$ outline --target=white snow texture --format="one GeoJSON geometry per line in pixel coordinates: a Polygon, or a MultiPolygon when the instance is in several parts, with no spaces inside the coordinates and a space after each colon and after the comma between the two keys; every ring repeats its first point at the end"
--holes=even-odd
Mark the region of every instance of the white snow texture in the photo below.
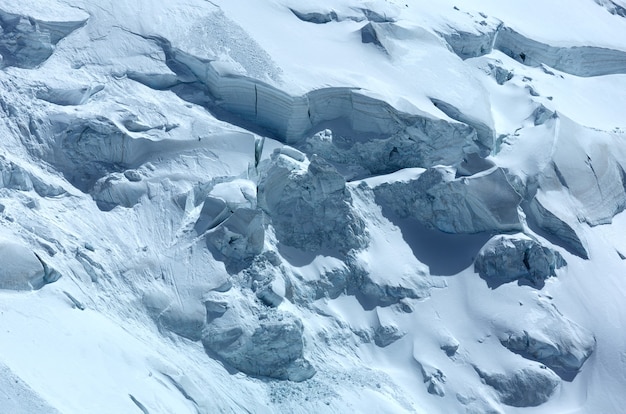
{"type": "Polygon", "coordinates": [[[142,413],[146,414],[273,413],[620,413],[626,405],[626,305],[626,3],[622,0],[435,1],[415,0],[131,0],[0,0],[0,414],[142,413]]]}

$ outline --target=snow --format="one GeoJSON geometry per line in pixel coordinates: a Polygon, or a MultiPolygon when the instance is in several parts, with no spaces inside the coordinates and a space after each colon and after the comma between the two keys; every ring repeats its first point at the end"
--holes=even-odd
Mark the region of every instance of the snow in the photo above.
{"type": "Polygon", "coordinates": [[[246,412],[581,413],[619,412],[625,401],[626,339],[623,334],[626,258],[626,93],[626,22],[606,1],[578,0],[566,5],[556,0],[522,2],[425,0],[224,1],[0,0],[0,364],[0,413],[179,413],[246,412]],[[496,250],[489,277],[477,273],[490,240],[521,240],[505,258],[496,250]],[[518,280],[518,274],[541,277],[534,285],[518,280]],[[489,282],[509,270],[514,275],[489,282]]]}

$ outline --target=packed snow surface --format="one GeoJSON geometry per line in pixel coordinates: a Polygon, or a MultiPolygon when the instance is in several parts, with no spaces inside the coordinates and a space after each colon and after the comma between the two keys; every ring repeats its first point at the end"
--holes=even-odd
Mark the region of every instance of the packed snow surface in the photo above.
{"type": "Polygon", "coordinates": [[[626,404],[626,306],[626,3],[622,0],[529,1],[323,0],[212,0],[0,0],[0,414],[170,413],[619,413],[626,404]]]}

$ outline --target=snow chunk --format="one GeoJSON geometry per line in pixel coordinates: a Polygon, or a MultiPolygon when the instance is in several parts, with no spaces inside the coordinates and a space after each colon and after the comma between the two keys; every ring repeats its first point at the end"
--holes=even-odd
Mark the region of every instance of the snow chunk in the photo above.
{"type": "Polygon", "coordinates": [[[251,259],[262,251],[264,243],[265,231],[263,223],[263,212],[257,209],[243,208],[238,208],[226,219],[214,229],[207,233],[207,246],[216,248],[229,261],[237,262],[251,259]]]}
{"type": "Polygon", "coordinates": [[[20,1],[20,8],[15,9],[10,5],[0,4],[0,68],[11,66],[29,69],[35,68],[44,62],[52,55],[55,45],[62,39],[86,23],[88,17],[84,12],[77,13],[76,9],[63,6],[55,2],[53,7],[42,7],[42,4],[26,1],[27,5],[20,1]],[[58,10],[65,10],[68,14],[62,19],[58,10]],[[34,15],[25,14],[23,10],[27,10],[34,15]],[[76,20],[64,20],[68,18],[76,20]]]}
{"type": "Polygon", "coordinates": [[[516,407],[533,407],[538,406],[546,402],[553,394],[560,382],[558,376],[550,370],[536,364],[528,364],[530,365],[512,372],[501,373],[497,372],[485,372],[476,367],[476,371],[486,384],[494,388],[503,404],[516,407]]]}
{"type": "Polygon", "coordinates": [[[0,289],[17,290],[17,291],[28,290],[36,290],[41,288],[46,284],[54,282],[60,277],[59,273],[51,269],[34,253],[27,247],[20,244],[4,240],[0,240],[0,262],[3,264],[0,268],[0,289]]]}
{"type": "Polygon", "coordinates": [[[308,166],[278,151],[273,154],[271,162],[264,168],[259,186],[259,204],[271,218],[277,236],[281,243],[307,251],[318,251],[324,249],[337,250],[344,253],[352,249],[365,247],[364,223],[351,211],[352,198],[346,187],[346,182],[336,169],[320,157],[314,156],[308,166]]]}
{"type": "Polygon", "coordinates": [[[563,379],[571,382],[596,348],[596,339],[591,332],[566,318],[552,305],[539,301],[540,311],[534,310],[529,314],[525,312],[516,316],[509,315],[506,320],[502,320],[496,323],[501,331],[498,335],[503,346],[525,358],[541,362],[553,370],[563,379]]]}
{"type": "Polygon", "coordinates": [[[502,235],[493,237],[480,251],[473,266],[490,287],[494,288],[506,283],[517,280],[526,282],[537,288],[543,288],[545,279],[555,275],[555,270],[567,264],[559,253],[543,246],[538,242],[523,235],[519,234],[510,236],[502,235]]]}
{"type": "Polygon", "coordinates": [[[388,207],[401,218],[411,217],[427,225],[449,233],[477,233],[483,231],[508,231],[521,229],[518,207],[522,199],[509,182],[504,171],[498,168],[469,177],[455,178],[455,172],[452,168],[442,167],[434,167],[426,171],[415,180],[380,185],[374,189],[378,202],[388,207]]]}
{"type": "Polygon", "coordinates": [[[37,92],[37,98],[57,105],[66,106],[72,106],[85,104],[92,96],[104,89],[104,85],[96,85],[92,86],[84,86],[76,89],[68,88],[47,88],[37,92]]]}
{"type": "Polygon", "coordinates": [[[265,376],[278,379],[288,379],[294,381],[302,381],[310,378],[315,374],[315,370],[303,356],[304,347],[302,322],[291,314],[271,309],[266,312],[262,312],[246,301],[232,295],[220,295],[212,291],[211,297],[206,300],[208,323],[202,334],[202,342],[207,349],[218,355],[231,365],[245,373],[256,376],[265,376]]]}
{"type": "Polygon", "coordinates": [[[63,188],[47,183],[36,175],[17,164],[0,156],[0,188],[5,188],[23,191],[29,191],[33,190],[42,197],[56,197],[66,192],[63,188]]]}

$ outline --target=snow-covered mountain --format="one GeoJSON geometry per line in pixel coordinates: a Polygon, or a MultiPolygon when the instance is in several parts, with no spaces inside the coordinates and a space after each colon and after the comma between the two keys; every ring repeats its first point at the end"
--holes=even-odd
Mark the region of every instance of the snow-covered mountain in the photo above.
{"type": "Polygon", "coordinates": [[[622,0],[435,1],[419,0],[212,0],[0,0],[0,414],[98,413],[620,413],[626,405],[626,212],[626,3],[622,0]]]}

